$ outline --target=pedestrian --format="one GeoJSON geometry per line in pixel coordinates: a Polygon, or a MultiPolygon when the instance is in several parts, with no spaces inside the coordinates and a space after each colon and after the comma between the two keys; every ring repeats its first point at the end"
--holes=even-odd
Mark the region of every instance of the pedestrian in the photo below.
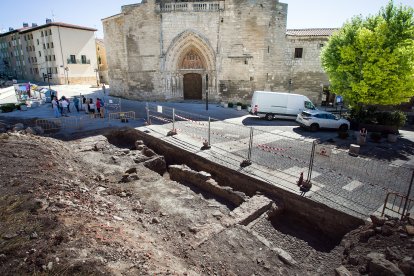
{"type": "Polygon", "coordinates": [[[66,99],[65,97],[62,97],[61,103],[62,111],[62,116],[68,117],[66,116],[68,116],[67,113],[67,109],[69,104],[66,99]]]}
{"type": "Polygon", "coordinates": [[[73,100],[73,102],[78,113],[79,113],[79,101],[78,97],[75,96],[73,100]]]}
{"type": "Polygon", "coordinates": [[[64,97],[64,98],[66,101],[68,105],[67,108],[68,113],[71,113],[70,108],[70,102],[69,98],[64,97]]]}
{"type": "Polygon", "coordinates": [[[104,114],[105,110],[104,103],[103,99],[100,99],[100,117],[103,118],[104,118],[104,114]]]}
{"type": "Polygon", "coordinates": [[[96,103],[96,108],[99,115],[101,111],[100,112],[101,104],[100,106],[101,103],[99,98],[97,98],[96,103]]]}
{"type": "Polygon", "coordinates": [[[91,97],[89,100],[88,106],[88,110],[90,114],[94,114],[95,112],[95,103],[94,105],[93,100],[91,97]]]}
{"type": "Polygon", "coordinates": [[[59,103],[57,99],[57,97],[54,97],[52,101],[52,105],[55,117],[58,118],[60,116],[59,107],[59,103]]]}

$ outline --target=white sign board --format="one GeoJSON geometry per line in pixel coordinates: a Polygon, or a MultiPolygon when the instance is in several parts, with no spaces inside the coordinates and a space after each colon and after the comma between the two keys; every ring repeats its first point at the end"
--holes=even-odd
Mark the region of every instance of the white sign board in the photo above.
{"type": "Polygon", "coordinates": [[[157,111],[158,113],[162,113],[162,106],[157,105],[159,106],[157,106],[157,111]]]}

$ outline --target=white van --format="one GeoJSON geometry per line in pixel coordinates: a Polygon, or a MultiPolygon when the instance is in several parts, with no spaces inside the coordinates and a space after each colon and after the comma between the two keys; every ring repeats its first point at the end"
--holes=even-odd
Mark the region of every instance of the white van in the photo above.
{"type": "Polygon", "coordinates": [[[251,106],[252,108],[250,113],[266,119],[271,120],[275,118],[280,118],[291,119],[295,120],[298,114],[305,110],[312,110],[316,109],[315,107],[309,98],[303,95],[282,92],[254,91],[251,106]]]}

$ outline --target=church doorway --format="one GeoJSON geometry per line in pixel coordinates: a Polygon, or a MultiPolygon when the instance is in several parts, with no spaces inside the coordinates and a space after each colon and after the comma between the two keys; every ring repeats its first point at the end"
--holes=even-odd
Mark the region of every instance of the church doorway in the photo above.
{"type": "Polygon", "coordinates": [[[194,73],[187,73],[189,74],[184,74],[183,82],[184,94],[184,99],[199,100],[203,99],[202,98],[202,77],[200,74],[194,73]]]}

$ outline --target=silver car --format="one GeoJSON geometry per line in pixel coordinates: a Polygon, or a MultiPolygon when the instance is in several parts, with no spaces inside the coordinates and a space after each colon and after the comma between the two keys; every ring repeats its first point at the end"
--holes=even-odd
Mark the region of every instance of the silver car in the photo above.
{"type": "Polygon", "coordinates": [[[350,128],[350,123],[348,120],[340,118],[331,113],[325,111],[317,110],[307,110],[309,111],[304,111],[297,115],[296,122],[298,122],[301,127],[307,128],[312,131],[316,131],[322,128],[333,129],[337,129],[342,131],[346,131],[350,128]]]}

